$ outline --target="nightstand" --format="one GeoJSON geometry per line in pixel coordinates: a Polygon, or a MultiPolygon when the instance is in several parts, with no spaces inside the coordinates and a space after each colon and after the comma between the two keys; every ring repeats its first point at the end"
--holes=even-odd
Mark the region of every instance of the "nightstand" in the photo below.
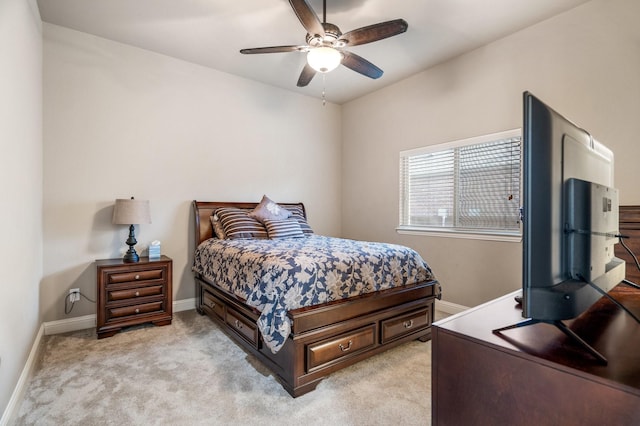
{"type": "Polygon", "coordinates": [[[156,325],[161,326],[170,324],[172,320],[172,259],[166,256],[162,256],[156,260],[141,256],[139,262],[133,263],[126,263],[121,259],[105,259],[96,261],[97,273],[97,324],[96,329],[98,338],[110,337],[125,327],[151,322],[156,325]]]}

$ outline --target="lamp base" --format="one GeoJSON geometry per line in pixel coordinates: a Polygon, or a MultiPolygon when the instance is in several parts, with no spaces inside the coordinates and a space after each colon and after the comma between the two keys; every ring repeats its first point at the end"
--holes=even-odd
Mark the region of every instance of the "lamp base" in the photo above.
{"type": "Polygon", "coordinates": [[[134,263],[139,262],[139,257],[135,250],[134,250],[132,246],[127,252],[123,258],[124,263],[134,263]]]}
{"type": "Polygon", "coordinates": [[[137,240],[135,239],[134,230],[134,225],[132,224],[129,229],[129,236],[125,243],[130,247],[123,258],[124,263],[134,263],[139,262],[139,257],[134,248],[135,244],[137,244],[137,240]]]}

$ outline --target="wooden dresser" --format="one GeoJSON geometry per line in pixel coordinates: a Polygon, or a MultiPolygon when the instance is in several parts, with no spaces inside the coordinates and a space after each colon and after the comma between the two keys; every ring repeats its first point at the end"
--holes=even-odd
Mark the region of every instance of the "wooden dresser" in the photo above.
{"type": "MultiPolygon", "coordinates": [[[[571,323],[571,328],[608,359],[608,365],[603,365],[552,325],[542,323],[503,332],[504,339],[492,333],[493,329],[516,323],[522,319],[522,313],[513,298],[519,291],[437,322],[432,326],[432,425],[439,425],[636,425],[640,424],[640,324],[611,302],[603,298],[583,315],[571,323]]],[[[640,292],[621,283],[611,293],[637,316],[640,315],[640,292]]]]}
{"type": "MultiPolygon", "coordinates": [[[[433,324],[432,416],[434,425],[485,424],[516,424],[520,425],[563,424],[598,425],[603,424],[640,425],[640,324],[604,297],[576,320],[566,322],[573,330],[608,359],[608,365],[602,365],[550,324],[538,324],[507,331],[500,337],[493,334],[492,330],[519,322],[523,313],[513,299],[518,291],[433,324]]],[[[640,206],[620,206],[620,234],[630,236],[624,242],[636,255],[640,254],[640,206]]],[[[636,316],[640,316],[640,291],[621,283],[610,293],[636,316]]],[[[616,256],[626,261],[626,279],[640,284],[640,272],[632,258],[620,243],[615,246],[616,256]]]]}
{"type": "Polygon", "coordinates": [[[97,338],[109,337],[120,331],[124,327],[150,322],[156,325],[169,325],[172,320],[172,260],[168,256],[163,256],[157,260],[146,257],[140,257],[140,261],[135,263],[126,263],[121,259],[96,260],[97,274],[97,338]]]}
{"type": "MultiPolygon", "coordinates": [[[[623,239],[624,243],[629,247],[636,257],[640,256],[640,206],[620,206],[619,215],[619,228],[620,234],[628,236],[631,238],[623,239]]],[[[621,244],[616,244],[615,251],[616,256],[626,261],[626,278],[635,283],[640,284],[640,271],[629,254],[621,244]]]]}

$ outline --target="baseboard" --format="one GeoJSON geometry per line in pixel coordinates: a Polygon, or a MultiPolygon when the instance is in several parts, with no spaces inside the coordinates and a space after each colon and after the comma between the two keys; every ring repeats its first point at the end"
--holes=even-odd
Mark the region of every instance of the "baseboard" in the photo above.
{"type": "MultiPolygon", "coordinates": [[[[96,327],[96,315],[94,314],[43,323],[44,329],[44,335],[52,335],[92,328],[96,327]]],[[[195,309],[195,298],[191,298],[175,301],[173,303],[173,312],[178,312],[193,309],[195,309]]]]}
{"type": "Polygon", "coordinates": [[[8,425],[10,420],[18,413],[16,411],[23,398],[27,383],[32,374],[33,370],[40,348],[40,344],[42,337],[44,334],[44,323],[40,327],[32,345],[28,358],[22,371],[13,393],[8,403],[0,420],[0,426],[4,426],[8,425]]]}
{"type": "Polygon", "coordinates": [[[451,315],[457,314],[466,310],[470,308],[468,307],[450,302],[440,300],[436,300],[435,310],[438,311],[451,315]]]}
{"type": "Polygon", "coordinates": [[[173,312],[179,312],[188,310],[195,309],[196,305],[196,300],[195,298],[191,298],[189,299],[185,299],[173,302],[173,312]]]}
{"type": "Polygon", "coordinates": [[[96,315],[94,314],[54,321],[45,322],[43,323],[45,335],[51,335],[92,328],[96,326],[96,315]]]}

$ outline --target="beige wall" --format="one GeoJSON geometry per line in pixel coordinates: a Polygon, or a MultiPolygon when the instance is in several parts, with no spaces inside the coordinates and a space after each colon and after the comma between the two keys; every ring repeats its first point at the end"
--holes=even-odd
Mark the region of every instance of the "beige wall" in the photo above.
{"type": "Polygon", "coordinates": [[[95,313],[95,305],[83,299],[69,316],[64,314],[64,298],[70,288],[77,287],[90,298],[95,299],[95,259],[119,257],[126,248],[127,227],[111,225],[114,199],[132,197],[150,200],[152,224],[135,227],[139,248],[156,239],[162,241],[162,252],[174,259],[174,301],[194,297],[190,252],[193,239],[191,200],[259,201],[264,192],[277,201],[303,201],[307,207],[310,223],[318,233],[340,235],[341,135],[341,107],[328,103],[324,108],[321,101],[143,50],[49,24],[44,24],[44,277],[41,289],[41,311],[44,322],[95,313]]]}
{"type": "Polygon", "coordinates": [[[39,302],[39,286],[42,275],[42,52],[41,21],[35,0],[2,0],[0,4],[0,147],[0,185],[2,197],[2,207],[0,211],[0,222],[2,275],[0,280],[0,415],[5,412],[40,325],[38,310],[39,302]]]}
{"type": "Polygon", "coordinates": [[[620,190],[622,204],[640,204],[640,192],[637,188],[640,124],[640,31],[636,21],[640,13],[640,2],[633,0],[596,0],[416,75],[380,91],[343,105],[343,232],[345,237],[398,242],[416,248],[431,265],[444,286],[443,300],[466,306],[472,306],[519,288],[521,284],[521,244],[419,236],[398,235],[395,231],[398,221],[398,152],[403,150],[522,127],[522,92],[528,90],[589,131],[616,153],[616,185],[620,190]]]}

